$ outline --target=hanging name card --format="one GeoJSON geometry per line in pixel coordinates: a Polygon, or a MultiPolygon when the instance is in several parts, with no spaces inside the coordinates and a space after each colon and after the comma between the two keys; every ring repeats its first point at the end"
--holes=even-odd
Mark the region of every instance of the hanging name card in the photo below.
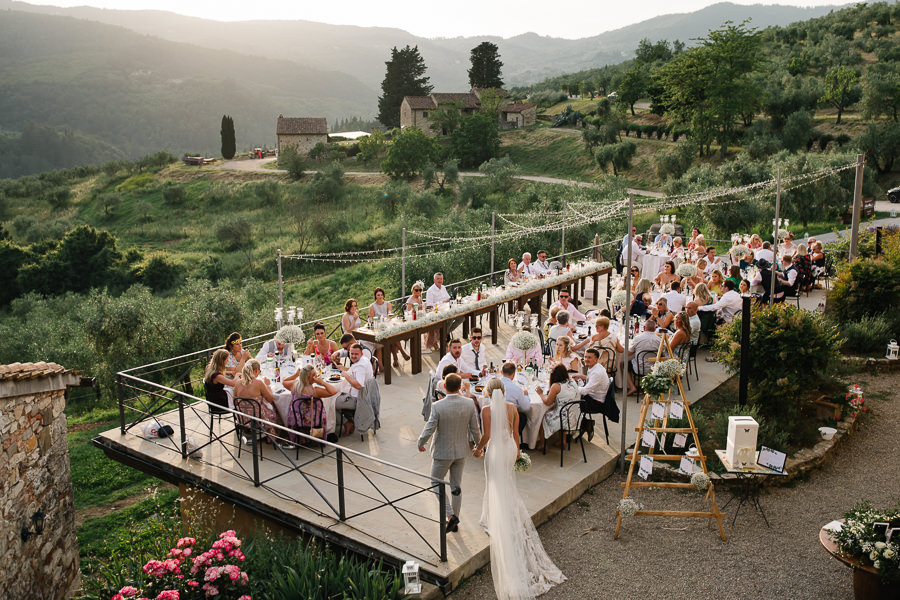
{"type": "Polygon", "coordinates": [[[761,466],[772,470],[781,473],[784,471],[784,467],[786,460],[786,454],[764,446],[761,446],[757,462],[761,466]]]}
{"type": "Polygon", "coordinates": [[[644,430],[642,437],[642,445],[652,449],[655,445],[656,438],[655,437],[654,432],[648,430],[644,430]]]}
{"type": "Polygon", "coordinates": [[[678,448],[684,448],[686,444],[687,438],[687,434],[679,433],[674,436],[673,443],[673,447],[678,448]]]}
{"type": "Polygon", "coordinates": [[[695,460],[687,456],[683,456],[680,461],[679,472],[688,475],[692,475],[694,471],[695,460]]]}
{"type": "Polygon", "coordinates": [[[670,418],[675,419],[679,419],[683,418],[684,406],[682,402],[672,402],[669,407],[669,414],[670,418]]]}
{"type": "Polygon", "coordinates": [[[653,457],[643,456],[640,461],[638,476],[646,481],[653,470],[653,457]]]}
{"type": "Polygon", "coordinates": [[[664,403],[660,402],[653,402],[651,410],[651,417],[654,419],[663,419],[665,415],[665,407],[664,403]]]}

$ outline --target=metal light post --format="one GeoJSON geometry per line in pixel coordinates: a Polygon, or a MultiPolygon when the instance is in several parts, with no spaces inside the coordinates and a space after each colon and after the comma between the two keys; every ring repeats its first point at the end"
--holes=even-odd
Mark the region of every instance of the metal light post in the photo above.
{"type": "Polygon", "coordinates": [[[406,228],[402,228],[401,251],[401,298],[405,298],[406,294],[406,255],[405,251],[406,241],[406,228]]]}
{"type": "Polygon", "coordinates": [[[620,473],[624,473],[625,469],[626,436],[627,428],[627,387],[624,383],[627,379],[627,372],[629,361],[628,357],[630,336],[630,326],[631,285],[630,281],[633,256],[632,245],[634,238],[632,234],[633,220],[633,193],[629,193],[629,204],[627,238],[628,242],[625,284],[626,297],[625,304],[625,320],[623,324],[625,328],[623,362],[623,387],[622,392],[623,401],[621,409],[621,450],[619,462],[620,473]]]}
{"type": "Polygon", "coordinates": [[[851,262],[857,257],[859,234],[859,225],[861,209],[861,200],[864,165],[864,154],[857,154],[857,161],[852,214],[851,225],[851,231],[849,255],[849,259],[851,262]]]}
{"type": "Polygon", "coordinates": [[[748,388],[750,365],[750,346],[749,348],[751,309],[751,296],[743,294],[742,299],[741,343],[741,352],[739,382],[739,405],[742,409],[746,405],[748,388]]]}
{"type": "Polygon", "coordinates": [[[491,240],[490,259],[491,285],[494,286],[495,259],[495,221],[496,213],[492,211],[491,230],[491,240]]]}
{"type": "Polygon", "coordinates": [[[770,306],[774,304],[775,288],[775,273],[778,256],[778,236],[781,225],[780,216],[781,175],[781,168],[779,165],[777,173],[776,201],[775,210],[775,219],[773,225],[773,241],[774,257],[770,272],[771,277],[770,284],[770,297],[769,302],[770,306]]]}
{"type": "Polygon", "coordinates": [[[278,283],[279,305],[280,308],[283,309],[283,287],[282,264],[282,250],[278,249],[276,254],[277,258],[277,269],[278,283]]]}

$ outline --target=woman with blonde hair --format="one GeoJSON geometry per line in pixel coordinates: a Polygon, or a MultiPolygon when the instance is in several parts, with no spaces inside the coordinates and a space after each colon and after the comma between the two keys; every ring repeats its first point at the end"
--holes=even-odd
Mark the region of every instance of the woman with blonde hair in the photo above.
{"type": "MultiPolygon", "coordinates": [[[[299,371],[296,379],[284,382],[285,387],[292,391],[291,411],[288,416],[288,427],[309,435],[321,428],[323,437],[327,428],[327,421],[322,398],[329,397],[337,394],[338,390],[319,376],[315,368],[311,365],[306,365],[299,371]],[[301,419],[297,423],[297,416],[301,419]]],[[[292,435],[292,441],[297,442],[298,438],[292,435]]]]}
{"type": "Polygon", "coordinates": [[[715,269],[710,274],[709,283],[708,281],[707,287],[710,292],[721,296],[724,292],[724,278],[721,271],[719,269],[715,269]]]}
{"type": "Polygon", "coordinates": [[[690,320],[686,312],[682,311],[677,313],[674,319],[676,330],[670,339],[670,344],[673,349],[685,343],[689,343],[691,339],[692,329],[691,331],[690,320]]]}
{"type": "Polygon", "coordinates": [[[573,371],[577,372],[581,370],[581,365],[579,357],[573,350],[574,341],[568,336],[562,336],[557,339],[553,360],[558,365],[563,365],[569,371],[573,371]]]}
{"type": "MultiPolygon", "coordinates": [[[[226,362],[230,353],[222,347],[214,352],[205,370],[204,376],[205,394],[207,401],[220,407],[228,407],[228,397],[225,389],[225,385],[233,387],[239,380],[235,378],[228,377],[226,373],[226,362]]],[[[209,410],[216,412],[214,408],[209,410]]]]}
{"type": "MultiPolygon", "coordinates": [[[[274,405],[274,396],[269,387],[269,378],[258,379],[261,372],[261,364],[255,359],[250,359],[245,364],[241,376],[241,380],[235,384],[234,391],[235,407],[240,411],[251,416],[257,416],[268,423],[281,423],[274,405]],[[251,399],[257,401],[260,407],[260,415],[255,415],[246,412],[250,403],[240,403],[240,399],[251,399]]],[[[263,427],[268,434],[276,438],[283,437],[283,432],[274,426],[264,423],[263,427]]]]}

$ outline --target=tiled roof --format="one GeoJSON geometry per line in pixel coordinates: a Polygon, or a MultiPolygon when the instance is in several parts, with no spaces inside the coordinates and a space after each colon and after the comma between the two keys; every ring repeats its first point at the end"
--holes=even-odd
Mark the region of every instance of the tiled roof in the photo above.
{"type": "Polygon", "coordinates": [[[480,106],[479,98],[473,93],[433,93],[431,97],[439,105],[444,103],[453,102],[458,103],[463,108],[470,109],[474,109],[480,106]]]}
{"type": "Polygon", "coordinates": [[[276,132],[277,135],[288,134],[322,134],[327,135],[327,122],[325,118],[294,118],[279,116],[277,121],[276,132]]]}
{"type": "Polygon", "coordinates": [[[534,108],[537,106],[533,103],[529,103],[515,102],[516,103],[504,105],[500,109],[500,111],[506,113],[516,113],[523,112],[528,109],[534,108]]]}
{"type": "Polygon", "coordinates": [[[55,363],[39,362],[37,363],[14,363],[7,365],[0,365],[0,381],[32,379],[53,375],[71,373],[75,372],[67,369],[55,363]]]}
{"type": "Polygon", "coordinates": [[[435,103],[430,96],[405,96],[404,99],[412,110],[432,109],[436,107],[435,103]]]}

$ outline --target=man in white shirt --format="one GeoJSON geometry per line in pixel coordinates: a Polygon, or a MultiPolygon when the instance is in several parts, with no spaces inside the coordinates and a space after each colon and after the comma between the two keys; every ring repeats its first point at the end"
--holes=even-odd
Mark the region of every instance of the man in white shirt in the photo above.
{"type": "Polygon", "coordinates": [[[572,375],[572,379],[581,379],[585,381],[585,385],[579,390],[579,394],[583,398],[591,397],[596,403],[601,404],[605,401],[610,383],[610,379],[605,367],[599,363],[599,351],[595,348],[590,348],[584,352],[585,365],[588,369],[587,376],[579,374],[572,375]]]}
{"type": "Polygon", "coordinates": [[[671,283],[671,290],[661,295],[666,299],[668,308],[675,313],[680,312],[685,306],[687,299],[681,292],[680,287],[680,282],[676,280],[671,283]]]}
{"type": "Polygon", "coordinates": [[[543,250],[539,250],[537,254],[538,260],[532,264],[532,272],[536,275],[549,272],[550,270],[549,262],[547,260],[547,252],[543,250]]]}
{"type": "Polygon", "coordinates": [[[721,259],[716,256],[714,247],[711,246],[706,249],[706,259],[707,265],[704,270],[704,274],[709,275],[714,270],[724,271],[721,259]]]}
{"type": "Polygon", "coordinates": [[[636,387],[633,382],[632,372],[648,373],[653,364],[648,359],[654,358],[659,347],[660,339],[655,332],[657,325],[654,320],[648,319],[644,325],[644,330],[633,338],[629,347],[630,368],[628,374],[628,394],[630,395],[636,392],[636,387]],[[649,351],[650,354],[641,354],[649,351]],[[638,363],[640,353],[640,365],[638,363]]]}
{"type": "Polygon", "coordinates": [[[775,257],[774,253],[771,249],[771,242],[765,241],[761,249],[757,250],[755,257],[757,261],[765,259],[764,260],[768,261],[771,265],[775,263],[775,257]]]}
{"type": "Polygon", "coordinates": [[[622,240],[621,246],[623,254],[624,255],[625,250],[630,242],[637,234],[637,229],[633,225],[630,236],[629,233],[625,235],[622,240]]]}
{"type": "Polygon", "coordinates": [[[521,440],[521,434],[527,422],[528,418],[527,414],[530,408],[530,402],[526,390],[523,390],[515,380],[516,374],[516,365],[511,362],[505,362],[501,368],[501,381],[504,387],[505,400],[516,405],[519,416],[519,432],[521,440]]]}
{"type": "MultiPolygon", "coordinates": [[[[335,362],[349,357],[351,347],[358,343],[351,333],[346,333],[341,337],[339,342],[342,348],[341,350],[338,350],[333,353],[334,361],[335,362]]],[[[363,356],[367,361],[371,362],[372,356],[371,351],[363,346],[363,356]]]]}
{"type": "MultiPolygon", "coordinates": [[[[351,346],[349,352],[351,365],[348,367],[341,364],[336,365],[342,375],[351,387],[350,392],[339,394],[335,401],[335,410],[356,408],[360,390],[364,387],[365,383],[374,376],[371,361],[363,359],[363,347],[357,343],[351,346]]],[[[353,432],[354,425],[352,420],[345,424],[344,436],[353,432]]]]}
{"type": "MultiPolygon", "coordinates": [[[[647,253],[642,247],[642,235],[635,235],[631,242],[632,252],[632,263],[642,264],[640,259],[647,253]]],[[[622,264],[626,266],[628,259],[628,254],[627,245],[622,248],[621,258],[622,264]]]]}
{"type": "Polygon", "coordinates": [[[529,278],[537,274],[531,261],[531,255],[528,251],[522,254],[522,261],[518,264],[517,270],[522,274],[529,278]]]}
{"type": "Polygon", "coordinates": [[[488,364],[486,353],[486,348],[482,345],[483,335],[482,328],[476,327],[471,330],[470,339],[470,343],[462,346],[459,361],[462,371],[482,376],[486,373],[488,364]]]}
{"type": "Polygon", "coordinates": [[[273,354],[276,361],[287,362],[293,361],[293,344],[283,342],[278,337],[277,333],[275,338],[264,343],[261,347],[255,358],[263,365],[265,365],[269,353],[273,354]]]}
{"type": "Polygon", "coordinates": [[[453,365],[457,367],[459,376],[466,380],[472,376],[472,372],[465,369],[460,359],[462,348],[461,340],[457,339],[450,340],[448,352],[439,362],[436,368],[435,377],[436,382],[441,379],[444,368],[448,365],[453,365]]]}
{"type": "Polygon", "coordinates": [[[691,328],[691,344],[694,345],[698,343],[701,330],[701,322],[697,313],[698,311],[698,306],[696,302],[690,301],[685,306],[685,310],[688,315],[691,328]]]}
{"type": "Polygon", "coordinates": [[[580,312],[574,305],[570,303],[570,292],[566,289],[562,289],[560,292],[558,301],[551,305],[550,310],[552,310],[554,306],[558,306],[563,310],[569,313],[571,320],[577,321],[585,321],[586,319],[585,315],[580,312]]]}
{"type": "Polygon", "coordinates": [[[440,271],[434,274],[433,280],[434,284],[427,289],[425,303],[427,307],[431,308],[442,303],[451,301],[449,293],[443,285],[444,277],[440,271]]]}
{"type": "Polygon", "coordinates": [[[726,279],[724,285],[726,291],[720,299],[713,304],[698,307],[698,311],[717,311],[721,320],[727,322],[732,320],[742,309],[742,299],[739,293],[735,292],[733,280],[726,279]]]}
{"type": "Polygon", "coordinates": [[[796,294],[796,283],[798,272],[796,268],[793,264],[793,257],[787,254],[782,257],[782,268],[781,273],[777,274],[776,276],[782,285],[790,289],[785,292],[792,296],[796,294]]]}

